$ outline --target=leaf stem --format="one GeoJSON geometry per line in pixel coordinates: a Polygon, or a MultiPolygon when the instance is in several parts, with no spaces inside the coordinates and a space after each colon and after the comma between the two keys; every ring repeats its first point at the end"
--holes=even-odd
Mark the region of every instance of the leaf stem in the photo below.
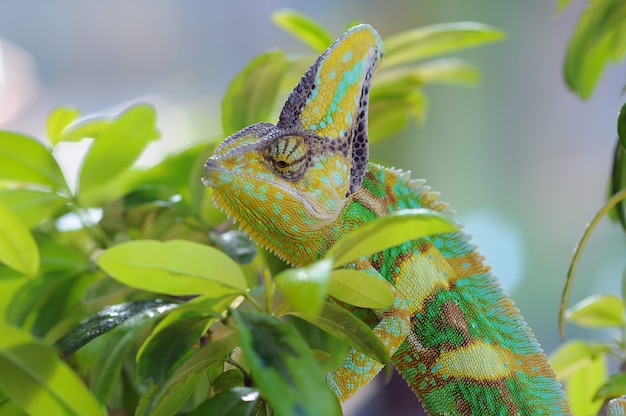
{"type": "Polygon", "coordinates": [[[251,295],[249,291],[243,294],[246,299],[247,300],[254,305],[255,308],[262,312],[266,312],[265,311],[259,302],[251,295]]]}
{"type": "Polygon", "coordinates": [[[87,209],[83,206],[75,195],[72,195],[71,200],[71,204],[72,210],[78,217],[85,230],[98,245],[102,248],[106,248],[114,244],[108,237],[102,228],[97,224],[93,224],[87,213],[87,209]]]}
{"type": "Polygon", "coordinates": [[[586,228],[580,240],[575,249],[575,252],[573,257],[567,274],[565,286],[562,294],[558,320],[559,332],[562,340],[564,337],[564,320],[566,307],[571,289],[573,278],[582,250],[588,239],[591,233],[603,216],[609,212],[613,207],[626,198],[626,189],[624,189],[613,195],[606,203],[596,214],[586,228]]]}

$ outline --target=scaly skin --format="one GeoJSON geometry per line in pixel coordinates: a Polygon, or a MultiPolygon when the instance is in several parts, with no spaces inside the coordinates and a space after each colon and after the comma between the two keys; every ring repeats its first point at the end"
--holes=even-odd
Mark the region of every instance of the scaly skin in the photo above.
{"type": "MultiPolygon", "coordinates": [[[[361,24],[347,32],[317,59],[290,96],[277,124],[257,123],[227,138],[205,164],[204,183],[214,188],[214,202],[240,223],[253,239],[293,265],[303,265],[322,257],[329,247],[348,232],[371,220],[401,209],[423,207],[448,213],[446,204],[436,201],[437,195],[420,181],[411,180],[408,174],[368,163],[367,110],[371,77],[382,56],[382,43],[374,28],[361,24]]],[[[377,311],[345,306],[371,326],[392,354],[392,361],[432,415],[570,415],[566,399],[542,351],[521,316],[464,234],[460,232],[411,241],[358,261],[351,266],[380,277],[392,285],[396,301],[392,306],[377,311]]],[[[383,368],[380,364],[353,349],[336,372],[327,375],[327,381],[341,399],[347,399],[371,380],[383,368]]]]}

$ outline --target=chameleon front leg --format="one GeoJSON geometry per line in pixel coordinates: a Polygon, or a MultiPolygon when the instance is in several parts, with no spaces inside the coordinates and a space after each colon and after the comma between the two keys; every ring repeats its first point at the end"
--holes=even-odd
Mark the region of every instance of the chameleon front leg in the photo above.
{"type": "MultiPolygon", "coordinates": [[[[390,285],[394,296],[394,303],[388,308],[372,310],[354,310],[355,314],[372,326],[373,331],[385,346],[391,357],[409,334],[411,326],[410,320],[411,315],[401,294],[396,288],[390,285]],[[369,315],[369,319],[365,315],[369,315]]],[[[326,382],[342,401],[346,400],[371,381],[383,368],[383,364],[352,348],[346,356],[338,369],[326,375],[326,382]]],[[[368,262],[364,261],[356,264],[356,269],[364,271],[387,282],[368,262]]]]}

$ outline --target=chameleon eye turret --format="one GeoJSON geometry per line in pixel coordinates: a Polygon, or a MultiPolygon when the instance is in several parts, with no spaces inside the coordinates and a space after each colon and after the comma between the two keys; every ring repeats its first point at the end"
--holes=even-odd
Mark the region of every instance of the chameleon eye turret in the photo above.
{"type": "Polygon", "coordinates": [[[274,141],[266,150],[265,158],[276,174],[288,180],[299,180],[304,174],[308,165],[308,158],[310,159],[307,145],[302,137],[294,135],[281,137],[274,141]]]}

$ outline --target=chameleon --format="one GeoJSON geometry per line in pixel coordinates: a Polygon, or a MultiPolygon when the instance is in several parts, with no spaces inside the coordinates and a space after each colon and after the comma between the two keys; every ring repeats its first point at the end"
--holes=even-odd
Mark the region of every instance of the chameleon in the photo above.
{"type": "MultiPolygon", "coordinates": [[[[292,265],[301,266],[321,258],[333,244],[352,230],[375,219],[403,209],[426,208],[451,216],[453,212],[423,180],[411,179],[410,173],[369,163],[367,129],[369,94],[375,69],[383,57],[383,43],[373,26],[362,24],[349,30],[338,39],[314,62],[288,97],[276,124],[261,122],[249,126],[226,138],[204,164],[203,183],[213,188],[213,203],[235,220],[252,239],[292,265]]],[[[389,351],[392,363],[420,399],[425,410],[431,415],[571,415],[566,396],[539,344],[512,301],[463,230],[416,239],[361,259],[348,266],[376,276],[391,285],[395,301],[390,307],[375,310],[344,306],[370,326],[389,351]]],[[[346,400],[373,379],[384,368],[382,364],[353,349],[347,355],[338,369],[326,375],[326,381],[341,400],[346,400]]]]}

